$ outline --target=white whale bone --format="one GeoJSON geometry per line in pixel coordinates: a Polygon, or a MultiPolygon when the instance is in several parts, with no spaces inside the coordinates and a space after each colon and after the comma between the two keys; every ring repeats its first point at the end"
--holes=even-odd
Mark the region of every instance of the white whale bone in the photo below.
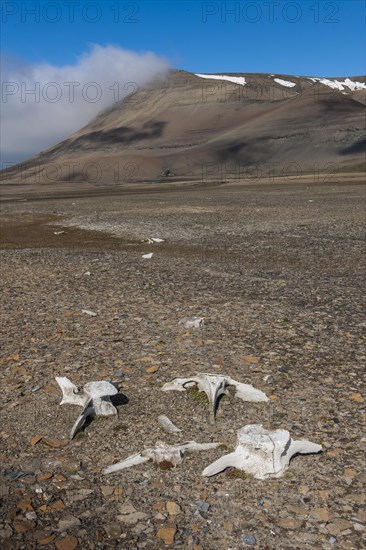
{"type": "Polygon", "coordinates": [[[75,422],[70,432],[70,439],[73,439],[76,434],[82,427],[86,421],[88,417],[95,417],[96,413],[95,409],[93,405],[93,400],[89,400],[81,413],[75,422]]]}
{"type": "Polygon", "coordinates": [[[192,328],[199,329],[197,328],[203,329],[204,325],[204,318],[200,317],[191,317],[193,318],[184,319],[179,322],[179,324],[185,326],[183,327],[188,329],[192,328]]]}
{"type": "Polygon", "coordinates": [[[175,466],[182,463],[185,451],[202,451],[217,448],[221,443],[204,443],[202,444],[191,441],[177,446],[168,445],[161,443],[154,447],[148,448],[141,452],[133,455],[122,461],[106,468],[102,472],[103,474],[107,474],[122,470],[123,469],[152,460],[156,463],[160,463],[164,461],[171,462],[175,466]]]}
{"type": "Polygon", "coordinates": [[[193,385],[197,385],[200,392],[205,392],[208,398],[210,409],[210,422],[214,423],[219,398],[221,395],[228,394],[228,386],[235,386],[235,395],[244,401],[259,402],[266,402],[268,399],[265,393],[249,384],[240,383],[225,375],[220,375],[204,373],[199,373],[195,376],[190,378],[176,378],[162,387],[162,391],[168,391],[173,390],[180,391],[184,391],[193,385]]]}
{"type": "Polygon", "coordinates": [[[83,406],[85,405],[85,396],[79,392],[78,388],[66,377],[55,377],[56,381],[60,387],[62,392],[62,399],[60,405],[67,403],[72,404],[83,406]]]}
{"type": "Polygon", "coordinates": [[[84,309],[82,309],[82,313],[83,313],[89,316],[93,317],[97,316],[97,313],[94,312],[90,310],[84,309]]]}
{"type": "Polygon", "coordinates": [[[82,427],[89,416],[93,417],[98,416],[106,416],[118,414],[116,410],[109,397],[118,393],[117,388],[109,382],[105,381],[93,381],[86,384],[80,393],[78,389],[67,377],[55,377],[62,391],[63,396],[60,405],[67,403],[82,406],[83,410],[72,427],[70,434],[71,440],[78,431],[82,427]]]}
{"type": "Polygon", "coordinates": [[[168,417],[164,415],[160,415],[158,418],[158,422],[159,424],[166,433],[180,433],[181,431],[168,417]]]}
{"type": "Polygon", "coordinates": [[[281,477],[289,466],[291,458],[296,454],[318,453],[322,450],[322,446],[305,440],[293,441],[288,430],[280,429],[273,431],[268,431],[258,424],[253,424],[241,428],[237,433],[237,446],[235,451],[220,458],[211,464],[203,470],[202,475],[208,477],[218,474],[229,467],[233,467],[252,475],[257,479],[265,479],[269,477],[281,477]]]}

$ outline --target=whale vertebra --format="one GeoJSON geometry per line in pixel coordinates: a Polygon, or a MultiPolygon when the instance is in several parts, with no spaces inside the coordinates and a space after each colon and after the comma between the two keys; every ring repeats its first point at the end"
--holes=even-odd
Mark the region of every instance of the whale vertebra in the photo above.
{"type": "Polygon", "coordinates": [[[269,431],[265,429],[259,423],[242,427],[237,433],[237,446],[234,452],[223,456],[204,469],[201,475],[209,477],[217,474],[229,467],[233,467],[252,475],[256,478],[261,480],[271,477],[281,477],[289,465],[291,458],[296,454],[318,453],[322,450],[322,446],[305,440],[293,441],[288,430],[280,429],[273,431],[269,431]]]}

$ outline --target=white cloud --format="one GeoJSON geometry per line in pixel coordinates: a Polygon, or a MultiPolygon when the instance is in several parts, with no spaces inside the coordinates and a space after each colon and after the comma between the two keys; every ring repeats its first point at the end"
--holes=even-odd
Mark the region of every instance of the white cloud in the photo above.
{"type": "Polygon", "coordinates": [[[97,113],[133,92],[159,74],[164,74],[169,67],[168,61],[150,52],[140,54],[113,46],[93,45],[90,49],[78,58],[76,64],[57,67],[46,63],[33,65],[28,65],[21,62],[5,62],[2,69],[1,106],[2,115],[1,148],[2,168],[8,163],[21,161],[51,146],[88,123],[97,113]]]}

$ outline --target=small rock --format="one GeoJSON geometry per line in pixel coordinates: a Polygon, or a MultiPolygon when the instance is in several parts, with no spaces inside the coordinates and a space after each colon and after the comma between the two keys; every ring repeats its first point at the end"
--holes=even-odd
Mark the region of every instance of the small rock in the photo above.
{"type": "Polygon", "coordinates": [[[248,545],[252,545],[252,546],[256,545],[256,539],[253,535],[249,534],[245,534],[242,536],[242,540],[244,544],[248,545]]]}
{"type": "Polygon", "coordinates": [[[166,504],[166,508],[169,514],[174,516],[179,514],[180,512],[181,514],[181,507],[176,503],[172,501],[168,501],[166,504]]]}
{"type": "Polygon", "coordinates": [[[53,475],[52,473],[43,473],[45,474],[41,474],[37,477],[37,481],[45,481],[50,479],[54,476],[53,475]]]}
{"type": "Polygon", "coordinates": [[[114,488],[114,487],[107,485],[105,485],[100,487],[102,493],[104,497],[108,497],[112,495],[115,489],[114,488]]]}
{"type": "Polygon", "coordinates": [[[253,364],[258,362],[258,358],[256,356],[250,355],[244,355],[243,357],[244,361],[248,363],[252,363],[253,364]]]}
{"type": "Polygon", "coordinates": [[[93,489],[82,489],[76,492],[72,490],[68,490],[66,493],[70,502],[75,502],[84,500],[94,492],[93,489]]]}
{"type": "Polygon", "coordinates": [[[108,538],[117,539],[119,538],[122,532],[121,526],[117,523],[111,523],[107,525],[104,525],[104,529],[108,538]]]}
{"type": "Polygon", "coordinates": [[[146,372],[150,374],[152,374],[158,371],[159,370],[159,366],[155,365],[153,366],[149,366],[151,367],[146,368],[146,372]]]}
{"type": "Polygon", "coordinates": [[[58,449],[62,448],[68,445],[69,444],[69,440],[64,439],[50,438],[46,438],[48,439],[42,438],[42,442],[45,446],[58,449]]]}
{"type": "Polygon", "coordinates": [[[351,527],[351,523],[349,521],[341,519],[340,519],[328,524],[326,528],[331,535],[336,535],[343,531],[347,530],[351,527]]]}
{"type": "Polygon", "coordinates": [[[11,537],[13,533],[13,532],[10,526],[9,525],[5,525],[5,527],[0,529],[0,540],[7,539],[11,537]]]}
{"type": "Polygon", "coordinates": [[[120,514],[129,514],[133,513],[137,511],[133,506],[131,503],[125,503],[120,506],[119,509],[120,514]]]}
{"type": "Polygon", "coordinates": [[[278,523],[279,526],[284,529],[289,530],[296,530],[300,528],[302,524],[301,521],[296,520],[291,518],[282,518],[278,523]]]}
{"type": "Polygon", "coordinates": [[[319,507],[317,508],[315,508],[311,513],[312,516],[320,521],[322,521],[327,522],[329,519],[329,513],[327,508],[323,508],[319,507]]]}
{"type": "Polygon", "coordinates": [[[167,526],[163,527],[157,531],[157,537],[164,541],[164,543],[168,545],[172,545],[174,542],[175,535],[177,530],[175,525],[165,525],[167,526]]]}
{"type": "Polygon", "coordinates": [[[64,538],[59,540],[55,543],[58,550],[74,550],[77,548],[78,544],[78,540],[76,537],[72,536],[68,536],[64,538]]]}
{"type": "Polygon", "coordinates": [[[76,517],[72,515],[68,515],[63,518],[59,520],[58,526],[58,530],[61,531],[66,531],[76,526],[80,526],[81,525],[81,521],[76,517]]]}
{"type": "Polygon", "coordinates": [[[32,521],[18,521],[14,526],[17,533],[23,533],[35,528],[36,527],[36,523],[32,521]]]}
{"type": "Polygon", "coordinates": [[[118,520],[128,524],[134,524],[143,519],[147,517],[147,514],[140,512],[136,511],[136,512],[130,514],[118,515],[117,518],[118,520]]]}
{"type": "Polygon", "coordinates": [[[39,542],[53,535],[53,531],[49,529],[45,529],[43,530],[38,530],[34,532],[33,533],[33,539],[39,542]]]}
{"type": "Polygon", "coordinates": [[[123,495],[123,489],[119,486],[117,486],[114,491],[113,496],[114,496],[114,500],[120,500],[123,495]]]}
{"type": "Polygon", "coordinates": [[[33,511],[34,509],[32,505],[32,502],[31,497],[28,497],[28,498],[18,502],[17,505],[20,508],[26,511],[33,511]]]}
{"type": "Polygon", "coordinates": [[[55,539],[55,535],[53,534],[52,534],[37,541],[39,545],[47,545],[55,539]]]}
{"type": "Polygon", "coordinates": [[[58,499],[50,505],[50,508],[56,510],[61,510],[65,508],[65,505],[62,500],[58,499]]]}
{"type": "Polygon", "coordinates": [[[364,399],[360,393],[352,393],[350,399],[357,402],[361,403],[365,400],[364,399]]]}
{"type": "Polygon", "coordinates": [[[204,512],[208,512],[209,508],[210,508],[210,504],[209,503],[205,501],[200,500],[196,502],[197,507],[199,511],[204,512]]]}

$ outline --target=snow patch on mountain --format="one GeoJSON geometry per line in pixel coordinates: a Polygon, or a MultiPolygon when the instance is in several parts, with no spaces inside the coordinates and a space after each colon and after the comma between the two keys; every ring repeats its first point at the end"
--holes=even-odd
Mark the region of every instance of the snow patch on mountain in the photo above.
{"type": "Polygon", "coordinates": [[[229,81],[234,83],[237,84],[244,86],[246,83],[245,77],[239,77],[223,75],[217,75],[201,74],[197,74],[196,72],[195,76],[197,76],[201,78],[212,79],[229,81]]]}
{"type": "Polygon", "coordinates": [[[296,83],[295,83],[288,81],[283,80],[279,78],[274,78],[274,81],[279,84],[283,86],[292,88],[292,87],[296,86],[296,83]]]}
{"type": "Polygon", "coordinates": [[[366,89],[366,83],[357,82],[353,82],[351,79],[347,78],[343,81],[331,80],[324,78],[315,77],[311,77],[310,80],[314,82],[319,82],[323,84],[328,86],[333,89],[339,89],[337,90],[342,91],[345,89],[344,86],[348,87],[351,91],[358,90],[366,89]]]}

